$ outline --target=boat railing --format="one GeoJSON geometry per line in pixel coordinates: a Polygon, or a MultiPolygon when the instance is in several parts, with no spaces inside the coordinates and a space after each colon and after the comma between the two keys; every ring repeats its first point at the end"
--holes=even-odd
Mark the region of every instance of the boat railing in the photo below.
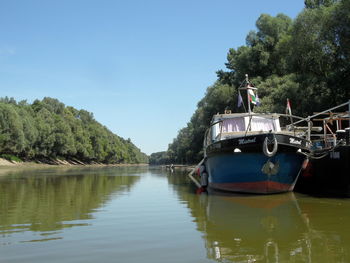
{"type": "Polygon", "coordinates": [[[240,136],[246,136],[254,134],[258,134],[267,131],[251,131],[251,121],[253,117],[268,117],[272,119],[280,119],[281,117],[286,119],[286,123],[285,126],[281,127],[281,131],[273,131],[276,133],[280,132],[285,133],[291,133],[295,136],[302,137],[310,141],[310,132],[312,129],[312,124],[310,120],[302,117],[293,115],[285,114],[279,114],[275,113],[271,114],[253,113],[249,113],[239,116],[242,117],[249,117],[249,122],[245,131],[237,132],[223,132],[223,124],[225,117],[212,123],[205,132],[203,146],[205,151],[206,147],[216,142],[220,141],[229,137],[240,136]],[[219,125],[219,131],[215,134],[215,138],[213,138],[213,126],[219,125]],[[308,123],[306,127],[300,126],[295,125],[296,122],[300,124],[300,123],[304,122],[308,123]]]}
{"type": "MultiPolygon", "coordinates": [[[[350,129],[350,100],[347,102],[315,114],[306,118],[305,119],[315,123],[320,122],[321,124],[323,133],[319,133],[322,131],[314,131],[311,126],[309,129],[310,139],[312,142],[312,146],[314,150],[322,150],[333,149],[338,145],[342,143],[349,143],[349,139],[345,139],[349,137],[350,129]],[[347,111],[343,112],[335,112],[333,111],[343,109],[347,107],[347,111]]],[[[299,124],[302,120],[301,120],[293,124],[299,124]]]]}
{"type": "MultiPolygon", "coordinates": [[[[301,122],[307,120],[305,119],[310,119],[310,120],[314,119],[319,116],[329,113],[335,110],[336,109],[342,108],[348,106],[348,114],[350,114],[350,100],[347,102],[334,107],[315,114],[306,118],[302,118],[302,120],[300,120],[294,123],[295,124],[297,124],[301,122]]],[[[349,120],[349,128],[350,126],[350,118],[349,120]]]]}

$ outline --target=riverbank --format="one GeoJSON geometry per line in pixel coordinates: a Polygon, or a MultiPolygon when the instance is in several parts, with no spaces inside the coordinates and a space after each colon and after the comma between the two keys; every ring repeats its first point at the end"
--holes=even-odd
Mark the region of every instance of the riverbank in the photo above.
{"type": "Polygon", "coordinates": [[[88,163],[84,163],[80,161],[76,160],[72,161],[53,159],[44,160],[28,161],[20,162],[14,161],[10,161],[0,157],[0,176],[9,172],[22,170],[33,169],[49,168],[56,167],[116,167],[139,166],[148,166],[148,164],[106,164],[94,162],[88,163]]]}
{"type": "Polygon", "coordinates": [[[18,162],[20,161],[9,160],[2,158],[0,158],[0,167],[5,166],[57,166],[61,165],[74,166],[118,166],[145,165],[149,165],[147,164],[126,164],[122,163],[118,164],[106,164],[98,162],[94,162],[94,161],[88,163],[80,161],[76,159],[72,160],[67,160],[48,158],[50,159],[43,159],[32,161],[24,161],[18,162]]]}

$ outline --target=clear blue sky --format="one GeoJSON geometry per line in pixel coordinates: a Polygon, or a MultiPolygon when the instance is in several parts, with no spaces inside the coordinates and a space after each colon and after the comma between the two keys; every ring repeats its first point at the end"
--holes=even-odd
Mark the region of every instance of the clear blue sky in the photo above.
{"type": "Polygon", "coordinates": [[[168,145],[176,137],[178,130],[186,126],[196,108],[197,103],[204,95],[207,87],[213,84],[216,79],[216,71],[223,68],[228,50],[245,44],[245,38],[250,30],[255,30],[255,23],[260,14],[266,13],[274,16],[279,13],[283,13],[293,18],[304,8],[304,0],[285,1],[281,0],[172,0],[39,0],[0,0],[0,97],[13,97],[19,101],[25,99],[29,102],[46,97],[57,98],[66,105],[92,112],[98,121],[120,136],[131,139],[146,154],[166,150],[168,145]]]}

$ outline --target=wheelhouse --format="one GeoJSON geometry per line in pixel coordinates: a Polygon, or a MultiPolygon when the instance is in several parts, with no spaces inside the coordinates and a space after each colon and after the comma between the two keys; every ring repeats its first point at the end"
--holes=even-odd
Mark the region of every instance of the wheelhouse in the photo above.
{"type": "Polygon", "coordinates": [[[207,135],[207,143],[225,139],[237,137],[241,136],[245,134],[256,134],[270,132],[280,132],[281,130],[279,119],[279,116],[276,114],[267,115],[259,114],[218,114],[213,117],[211,124],[212,123],[207,135]]]}

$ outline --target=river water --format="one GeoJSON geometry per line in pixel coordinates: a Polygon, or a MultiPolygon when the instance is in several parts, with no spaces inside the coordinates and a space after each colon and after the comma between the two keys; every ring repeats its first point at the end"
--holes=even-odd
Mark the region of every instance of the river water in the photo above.
{"type": "Polygon", "coordinates": [[[5,174],[0,177],[0,263],[23,262],[27,263],[52,262],[114,262],[131,263],[182,262],[350,262],[350,199],[321,198],[295,193],[272,195],[225,195],[221,193],[197,194],[191,182],[186,178],[185,173],[170,173],[159,168],[145,167],[105,167],[101,168],[59,168],[19,171],[5,174]]]}

